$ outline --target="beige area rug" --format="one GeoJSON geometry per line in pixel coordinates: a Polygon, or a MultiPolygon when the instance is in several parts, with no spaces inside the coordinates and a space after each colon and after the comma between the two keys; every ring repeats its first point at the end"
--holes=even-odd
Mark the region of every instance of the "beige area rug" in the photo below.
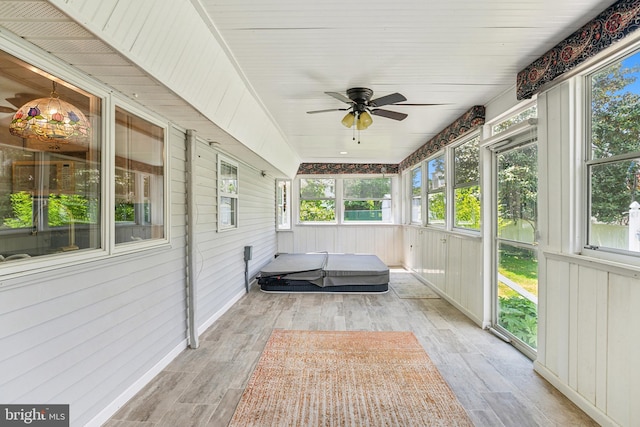
{"type": "Polygon", "coordinates": [[[325,331],[308,331],[274,330],[240,400],[229,426],[235,427],[260,426],[318,426],[335,427],[352,426],[356,427],[407,426],[473,426],[465,411],[413,334],[409,332],[325,331]]]}
{"type": "Polygon", "coordinates": [[[426,285],[422,283],[411,273],[406,270],[391,269],[390,272],[390,282],[389,284],[394,293],[401,299],[436,299],[440,298],[439,295],[432,290],[426,285]]]}

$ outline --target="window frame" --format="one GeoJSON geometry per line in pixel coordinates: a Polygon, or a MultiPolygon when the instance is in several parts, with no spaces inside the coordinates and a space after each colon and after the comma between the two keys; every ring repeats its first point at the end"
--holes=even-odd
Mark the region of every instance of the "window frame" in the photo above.
{"type": "MultiPolygon", "coordinates": [[[[105,178],[108,167],[107,147],[110,143],[109,137],[108,124],[111,118],[110,108],[113,95],[104,85],[90,77],[72,70],[69,66],[46,54],[21,39],[16,38],[7,33],[0,32],[0,50],[33,67],[37,73],[44,75],[51,79],[59,79],[93,96],[100,107],[100,117],[93,122],[99,129],[95,136],[99,138],[100,158],[99,172],[101,177],[100,184],[100,199],[101,208],[98,213],[100,224],[100,245],[95,248],[89,248],[85,250],[62,252],[40,257],[32,257],[9,263],[0,263],[0,276],[4,279],[30,274],[41,271],[46,271],[63,266],[69,266],[88,261],[101,258],[109,254],[112,248],[108,239],[109,233],[108,228],[109,224],[106,206],[108,199],[108,179],[105,178]]],[[[14,234],[14,230],[3,230],[9,234],[14,234]]]]}
{"type": "Polygon", "coordinates": [[[408,178],[409,183],[408,185],[409,195],[408,193],[409,200],[408,204],[409,208],[409,223],[413,225],[418,225],[425,226],[425,214],[424,216],[425,208],[424,204],[425,196],[424,198],[425,185],[424,162],[421,162],[409,169],[408,178]],[[419,195],[414,195],[414,191],[416,188],[414,185],[414,171],[420,171],[420,186],[419,195]],[[419,217],[414,217],[413,206],[414,208],[414,200],[419,200],[419,205],[420,209],[419,213],[419,217]]]}
{"type": "Polygon", "coordinates": [[[109,141],[108,157],[109,161],[109,172],[106,176],[109,181],[108,206],[104,206],[109,212],[110,243],[113,253],[124,253],[166,245],[170,242],[170,232],[171,228],[169,223],[170,213],[169,187],[170,179],[169,173],[170,165],[169,147],[170,143],[170,127],[169,123],[161,120],[143,111],[141,107],[135,105],[114,93],[111,104],[109,124],[112,136],[109,141]],[[116,167],[115,163],[116,147],[116,107],[128,113],[138,117],[163,130],[163,146],[162,150],[163,166],[162,186],[163,196],[162,206],[163,212],[162,224],[163,230],[163,237],[128,242],[116,243],[115,199],[115,183],[116,167]]]}
{"type": "Polygon", "coordinates": [[[239,164],[223,154],[218,154],[217,159],[217,231],[220,232],[235,230],[239,228],[239,209],[240,199],[239,195],[240,185],[240,181],[239,164]],[[231,193],[231,192],[222,191],[221,187],[222,175],[222,164],[224,163],[234,168],[235,168],[235,192],[231,193]],[[232,211],[232,219],[233,223],[230,226],[222,222],[223,215],[221,210],[223,198],[228,198],[234,201],[234,208],[232,211]]]}
{"type": "Polygon", "coordinates": [[[313,226],[317,225],[328,226],[342,225],[355,226],[387,226],[399,223],[399,214],[397,206],[397,201],[400,197],[398,187],[400,186],[401,174],[355,174],[321,175],[305,174],[307,175],[297,175],[293,182],[293,187],[292,202],[295,206],[296,226],[313,226]],[[343,188],[344,180],[349,179],[374,179],[377,178],[389,178],[391,181],[391,196],[390,200],[391,214],[391,222],[373,221],[344,221],[344,201],[345,201],[343,188]],[[300,206],[302,200],[321,200],[319,199],[302,199],[300,192],[302,179],[330,179],[334,180],[335,190],[335,197],[333,198],[335,205],[335,219],[331,221],[300,221],[300,206]]]}
{"type": "Polygon", "coordinates": [[[346,176],[341,178],[342,182],[341,189],[341,200],[340,204],[342,213],[339,221],[344,224],[393,224],[393,218],[392,206],[393,202],[393,181],[392,177],[367,175],[361,175],[357,176],[346,176]],[[345,203],[348,201],[379,201],[383,203],[388,200],[390,212],[388,221],[380,220],[382,221],[352,220],[346,220],[345,217],[346,212],[345,203]],[[347,197],[345,193],[345,181],[350,180],[373,180],[376,179],[389,179],[389,197],[375,198],[357,198],[347,197]]]}
{"type": "Polygon", "coordinates": [[[276,191],[275,199],[276,219],[276,231],[292,231],[292,215],[291,213],[294,205],[292,201],[293,192],[292,187],[292,179],[276,179],[275,187],[276,191]]]}
{"type": "Polygon", "coordinates": [[[471,136],[466,136],[458,142],[450,146],[450,161],[451,169],[450,202],[451,207],[450,211],[451,219],[449,222],[452,230],[467,233],[480,234],[482,227],[482,190],[481,181],[482,173],[481,150],[481,144],[482,140],[480,132],[473,132],[471,136]],[[478,186],[480,208],[479,213],[479,228],[475,228],[456,226],[456,190],[463,188],[468,188],[478,186]],[[475,139],[478,158],[477,166],[478,172],[476,181],[466,181],[460,184],[457,181],[457,176],[456,149],[473,142],[475,139]]]}
{"type": "MultiPolygon", "coordinates": [[[[637,43],[586,69],[576,80],[582,99],[578,98],[578,103],[581,107],[583,113],[577,117],[583,121],[581,128],[584,133],[581,144],[578,139],[577,144],[581,146],[582,160],[582,179],[574,183],[577,189],[581,188],[580,195],[585,198],[579,204],[581,208],[576,222],[582,225],[577,227],[581,232],[582,238],[577,244],[576,253],[605,261],[615,262],[640,268],[640,252],[605,246],[591,245],[592,231],[592,222],[591,218],[592,206],[592,198],[591,171],[593,167],[616,164],[622,161],[640,159],[640,148],[636,150],[601,158],[593,158],[592,139],[593,108],[592,110],[593,94],[592,79],[594,75],[632,56],[640,56],[640,45],[637,43]]],[[[627,223],[627,234],[629,226],[627,223]]]]}
{"type": "Polygon", "coordinates": [[[447,155],[448,151],[447,146],[445,149],[438,151],[424,161],[423,173],[426,168],[427,173],[423,175],[423,192],[424,198],[423,207],[426,206],[426,214],[423,221],[426,226],[444,229],[450,229],[449,211],[451,203],[448,189],[451,186],[446,183],[451,179],[448,175],[450,168],[448,163],[450,155],[447,155]],[[430,219],[430,195],[442,194],[444,199],[444,223],[433,223],[430,219]],[[432,191],[429,185],[430,181],[429,176],[429,163],[441,158],[444,166],[443,176],[444,184],[432,191]]]}
{"type": "Polygon", "coordinates": [[[338,196],[342,189],[338,188],[339,184],[339,179],[331,175],[307,175],[303,176],[299,176],[296,180],[298,184],[296,194],[298,199],[296,204],[297,208],[297,216],[296,222],[300,225],[335,225],[340,223],[341,213],[340,204],[338,200],[338,196]],[[303,221],[301,218],[301,204],[303,200],[333,200],[334,204],[334,219],[329,221],[303,221]],[[302,185],[301,187],[302,180],[313,180],[316,179],[320,179],[333,180],[334,188],[334,197],[314,198],[303,198],[301,193],[302,185]]]}

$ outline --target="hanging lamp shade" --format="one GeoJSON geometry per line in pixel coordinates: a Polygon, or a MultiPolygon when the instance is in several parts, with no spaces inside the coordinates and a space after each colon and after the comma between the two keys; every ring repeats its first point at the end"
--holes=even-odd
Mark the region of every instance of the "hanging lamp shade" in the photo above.
{"type": "Polygon", "coordinates": [[[373,122],[371,115],[366,111],[364,111],[359,114],[356,124],[358,130],[364,130],[368,128],[373,122]]]}
{"type": "Polygon", "coordinates": [[[352,127],[355,120],[355,116],[353,112],[348,112],[344,117],[341,122],[345,127],[350,128],[352,127]]]}
{"type": "Polygon", "coordinates": [[[78,142],[84,142],[89,139],[90,127],[89,122],[82,112],[76,107],[69,103],[59,99],[58,95],[55,90],[55,82],[53,82],[53,89],[50,97],[35,99],[25,104],[15,113],[9,126],[10,134],[23,138],[34,138],[44,142],[57,142],[61,143],[78,142]]]}

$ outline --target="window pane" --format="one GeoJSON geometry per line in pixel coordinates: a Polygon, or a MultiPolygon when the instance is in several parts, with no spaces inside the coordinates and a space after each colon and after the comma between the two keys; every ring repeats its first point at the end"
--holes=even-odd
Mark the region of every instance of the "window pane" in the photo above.
{"type": "Polygon", "coordinates": [[[16,113],[7,116],[7,126],[11,126],[11,132],[6,129],[0,140],[0,256],[9,261],[50,254],[101,247],[101,220],[100,105],[100,99],[60,80],[56,80],[55,91],[57,99],[66,103],[62,112],[53,110],[57,101],[51,96],[54,86],[51,79],[34,67],[0,51],[0,86],[4,94],[16,94],[15,98],[8,99],[16,113]],[[68,124],[77,119],[78,128],[68,124]],[[39,116],[31,115],[37,111],[39,116]],[[48,120],[42,121],[40,116],[48,120]]]}
{"type": "Polygon", "coordinates": [[[291,209],[289,200],[290,196],[291,181],[287,180],[277,180],[276,189],[276,209],[277,221],[276,228],[279,230],[287,230],[291,229],[291,209]]]}
{"type": "Polygon", "coordinates": [[[437,193],[430,193],[427,200],[428,202],[427,210],[428,214],[428,218],[427,220],[428,224],[437,225],[444,225],[446,212],[445,207],[445,195],[442,191],[437,193]]]}
{"type": "Polygon", "coordinates": [[[422,190],[422,180],[421,167],[415,167],[411,172],[411,222],[419,222],[422,220],[421,209],[422,202],[421,198],[422,190]]]}
{"type": "Polygon", "coordinates": [[[318,222],[335,221],[335,200],[301,200],[300,205],[300,220],[303,222],[318,222]]]}
{"type": "Polygon", "coordinates": [[[237,199],[230,197],[220,197],[220,210],[219,208],[220,222],[221,226],[226,227],[234,227],[237,225],[236,222],[237,199]]]}
{"type": "Polygon", "coordinates": [[[531,118],[537,118],[537,106],[533,105],[525,110],[497,124],[492,127],[492,133],[497,134],[506,130],[510,127],[516,124],[521,123],[531,118]]]}
{"type": "Polygon", "coordinates": [[[391,178],[365,178],[363,179],[344,179],[343,183],[344,189],[343,188],[344,197],[348,199],[377,199],[390,198],[391,190],[391,178]]]}
{"type": "Polygon", "coordinates": [[[457,185],[467,183],[475,183],[479,182],[479,150],[478,145],[479,141],[479,137],[477,137],[464,144],[454,148],[454,166],[455,184],[457,185]]]}
{"type": "Polygon", "coordinates": [[[115,188],[115,243],[125,243],[151,239],[164,238],[164,129],[119,108],[116,109],[115,188]]]}
{"type": "Polygon", "coordinates": [[[498,154],[498,234],[499,238],[528,243],[536,242],[537,219],[537,145],[527,145],[498,154]]]}
{"type": "Polygon", "coordinates": [[[632,160],[621,161],[591,166],[591,199],[589,245],[640,252],[640,206],[637,201],[640,194],[640,158],[632,160]]]}
{"type": "Polygon", "coordinates": [[[640,171],[640,107],[640,89],[637,84],[640,73],[640,53],[636,53],[607,67],[591,75],[591,158],[587,164],[590,181],[590,199],[588,244],[594,246],[632,252],[640,252],[640,214],[638,210],[638,199],[640,171]]]}
{"type": "Polygon", "coordinates": [[[470,187],[459,188],[455,189],[454,222],[455,227],[477,230],[480,229],[480,186],[472,186],[470,187]]]}
{"type": "Polygon", "coordinates": [[[445,164],[444,155],[442,155],[433,159],[428,162],[428,191],[430,191],[442,188],[445,186],[445,164]]]}
{"type": "Polygon", "coordinates": [[[591,129],[592,159],[605,158],[616,155],[639,151],[638,141],[640,141],[640,89],[637,84],[637,80],[640,75],[638,68],[640,61],[640,52],[622,61],[620,61],[593,75],[591,79],[592,92],[591,107],[591,129]]]}
{"type": "Polygon", "coordinates": [[[223,161],[221,161],[220,166],[220,179],[219,181],[220,189],[223,193],[232,194],[238,194],[238,183],[237,168],[236,166],[223,161]]]}
{"type": "Polygon", "coordinates": [[[343,193],[345,198],[343,219],[346,221],[368,221],[391,222],[391,178],[358,178],[356,179],[343,179],[343,193]]]}
{"type": "Polygon", "coordinates": [[[300,195],[301,199],[314,199],[335,198],[335,179],[319,178],[313,179],[300,179],[300,195]]]}

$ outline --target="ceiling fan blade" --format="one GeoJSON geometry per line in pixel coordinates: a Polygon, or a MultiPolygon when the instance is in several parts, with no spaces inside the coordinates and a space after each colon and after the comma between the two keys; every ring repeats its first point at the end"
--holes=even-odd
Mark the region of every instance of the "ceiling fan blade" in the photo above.
{"type": "Polygon", "coordinates": [[[14,108],[4,106],[0,106],[0,113],[7,113],[12,114],[16,112],[17,110],[14,108]]]}
{"type": "Polygon", "coordinates": [[[350,109],[348,108],[337,108],[339,109],[333,108],[335,109],[330,109],[318,110],[310,111],[306,112],[309,114],[313,114],[326,112],[339,111],[346,111],[350,109]]]}
{"type": "Polygon", "coordinates": [[[394,93],[389,95],[388,95],[369,101],[369,105],[373,107],[378,107],[386,105],[393,104],[398,102],[402,102],[408,100],[404,96],[399,93],[394,93]]]}
{"type": "Polygon", "coordinates": [[[329,95],[345,103],[350,104],[353,102],[352,100],[340,93],[336,92],[325,92],[325,94],[329,95]]]}
{"type": "Polygon", "coordinates": [[[439,104],[421,103],[401,103],[397,104],[392,104],[395,106],[433,106],[450,105],[448,104],[439,104]]]}
{"type": "Polygon", "coordinates": [[[388,110],[380,109],[374,109],[370,112],[375,115],[385,117],[391,119],[400,121],[405,119],[408,115],[403,113],[388,110]]]}

